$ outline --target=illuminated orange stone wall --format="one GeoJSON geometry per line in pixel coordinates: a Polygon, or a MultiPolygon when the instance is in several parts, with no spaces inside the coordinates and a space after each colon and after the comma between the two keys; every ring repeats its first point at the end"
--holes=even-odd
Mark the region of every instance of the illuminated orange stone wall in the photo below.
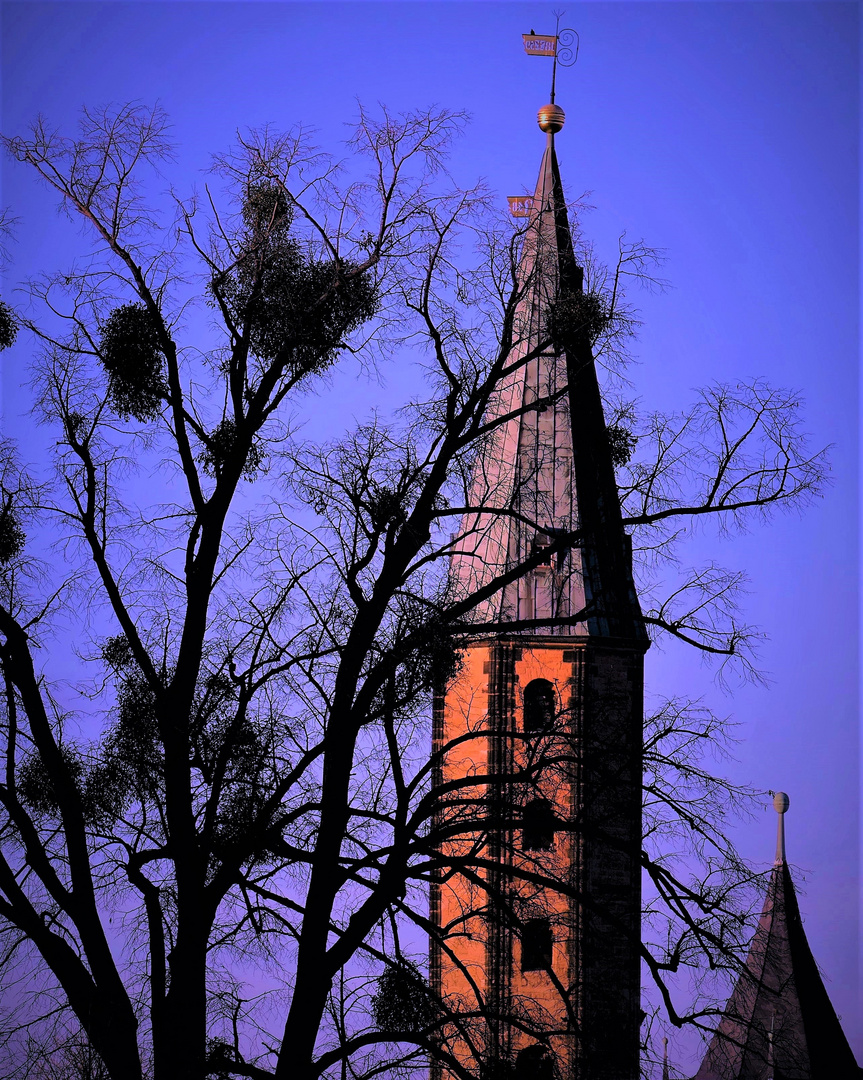
{"type": "MultiPolygon", "coordinates": [[[[432,887],[431,914],[445,941],[431,946],[431,982],[463,1020],[451,1028],[446,1048],[476,1074],[481,1064],[516,1063],[519,1051],[540,1041],[554,1054],[556,1076],[634,1080],[638,1073],[638,964],[640,793],[641,650],[598,647],[588,641],[547,637],[476,643],[466,650],[463,669],[436,708],[434,742],[438,763],[436,781],[443,793],[438,824],[451,827],[454,837],[440,846],[452,869],[442,873],[432,887]],[[523,803],[537,796],[551,803],[559,824],[549,851],[524,851],[520,822],[523,803]],[[555,688],[555,724],[547,735],[526,737],[523,726],[523,692],[532,679],[545,679],[555,688]],[[522,970],[522,926],[536,915],[551,921],[553,938],[551,970],[522,970]],[[561,882],[560,890],[520,878],[519,871],[561,882]]],[[[446,1078],[450,1072],[437,1066],[432,1075],[446,1078]]]]}

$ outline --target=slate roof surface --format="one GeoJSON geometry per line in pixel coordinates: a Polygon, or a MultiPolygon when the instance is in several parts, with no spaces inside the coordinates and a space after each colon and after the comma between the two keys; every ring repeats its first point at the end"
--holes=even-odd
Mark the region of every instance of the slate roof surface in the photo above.
{"type": "Polygon", "coordinates": [[[858,1067],[808,945],[788,864],[783,856],[774,865],[762,914],[742,973],[694,1080],[860,1080],[863,1070],[858,1067]]]}
{"type": "Polygon", "coordinates": [[[549,312],[560,292],[582,294],[583,270],[577,265],[553,135],[548,135],[519,262],[518,279],[524,290],[516,313],[511,373],[503,378],[487,410],[486,420],[506,417],[474,465],[470,505],[478,511],[464,516],[452,560],[450,577],[453,587],[468,596],[531,554],[532,545],[577,528],[583,537],[577,546],[545,567],[524,575],[478,607],[475,622],[499,629],[514,621],[562,619],[558,626],[529,628],[525,632],[631,640],[646,647],[647,637],[632,579],[630,551],[623,527],[595,365],[589,340],[576,341],[566,355],[550,351],[519,365],[546,337],[549,312]],[[479,513],[481,506],[517,511],[511,516],[479,513]],[[531,410],[532,401],[551,397],[551,405],[531,410]],[[585,618],[568,625],[564,620],[581,612],[585,618]]]}

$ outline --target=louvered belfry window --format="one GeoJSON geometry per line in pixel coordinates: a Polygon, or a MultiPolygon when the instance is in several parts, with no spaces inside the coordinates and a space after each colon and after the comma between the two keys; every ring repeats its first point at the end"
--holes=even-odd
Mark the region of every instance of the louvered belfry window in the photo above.
{"type": "Polygon", "coordinates": [[[524,850],[549,850],[552,846],[555,829],[555,816],[550,802],[544,799],[533,799],[524,806],[522,825],[524,850]]]}
{"type": "Polygon", "coordinates": [[[543,970],[551,966],[553,937],[549,919],[529,919],[524,925],[522,940],[522,962],[521,966],[523,971],[543,970]]]}
{"type": "Polygon", "coordinates": [[[547,731],[553,724],[555,713],[555,694],[553,685],[546,679],[535,679],[526,686],[524,692],[524,732],[530,734],[537,734],[547,731]]]}

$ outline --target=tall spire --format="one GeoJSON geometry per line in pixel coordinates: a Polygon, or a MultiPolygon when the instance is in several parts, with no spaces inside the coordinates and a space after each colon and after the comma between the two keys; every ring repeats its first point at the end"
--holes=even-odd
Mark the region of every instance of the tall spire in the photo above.
{"type": "Polygon", "coordinates": [[[777,791],[773,802],[779,816],[777,852],[762,913],[744,968],[694,1080],[704,1080],[846,1080],[863,1077],[863,1069],[859,1069],[828,996],[806,938],[785,853],[784,816],[790,803],[787,794],[777,791]]]}
{"type": "MultiPolygon", "coordinates": [[[[463,1002],[468,1021],[450,1043],[455,1061],[479,1060],[489,1074],[628,1080],[638,1075],[640,1011],[641,747],[643,655],[647,642],[634,589],[589,334],[578,316],[591,306],[574,249],[554,142],[566,118],[552,103],[538,113],[546,144],[533,194],[510,200],[516,215],[525,219],[512,296],[501,331],[500,371],[481,421],[486,435],[467,480],[469,507],[452,542],[451,590],[474,604],[472,633],[464,642],[464,666],[436,703],[433,740],[437,760],[436,786],[470,778],[471,792],[487,770],[488,839],[481,851],[489,892],[457,870],[431,883],[431,913],[440,936],[431,949],[430,982],[447,1000],[463,1002]],[[528,808],[539,806],[553,823],[538,855],[528,808]],[[561,308],[576,316],[552,333],[561,308]],[[562,754],[537,752],[539,745],[561,747],[562,754]],[[540,884],[547,873],[564,887],[540,884]]],[[[530,35],[525,48],[532,55],[557,56],[561,37],[530,35]]],[[[461,795],[449,810],[443,796],[440,814],[462,819],[461,795]]]]}
{"type": "Polygon", "coordinates": [[[564,111],[552,102],[538,111],[539,128],[546,133],[546,145],[528,215],[517,278],[521,293],[513,322],[513,344],[504,375],[487,410],[487,420],[498,423],[473,468],[471,488],[472,513],[465,515],[454,549],[450,582],[465,595],[476,593],[498,576],[536,555],[566,532],[578,534],[574,547],[544,560],[477,607],[476,622],[496,631],[518,621],[526,632],[627,639],[645,647],[648,642],[632,580],[629,541],[625,535],[586,315],[592,298],[584,294],[583,269],[577,264],[555,146],[555,136],[565,124],[564,111]],[[570,328],[552,344],[550,323],[559,304],[567,305],[570,328]],[[551,627],[537,628],[528,624],[551,621],[551,627]]]}

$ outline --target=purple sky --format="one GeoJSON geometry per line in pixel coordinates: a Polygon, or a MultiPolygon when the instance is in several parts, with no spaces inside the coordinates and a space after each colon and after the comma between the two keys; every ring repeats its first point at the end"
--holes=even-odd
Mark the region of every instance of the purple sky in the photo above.
{"type": "MultiPolygon", "coordinates": [[[[738,760],[727,767],[738,780],[789,791],[788,858],[808,875],[800,897],[809,940],[858,1057],[863,1062],[863,1009],[859,994],[859,783],[857,603],[858,7],[851,3],[617,3],[573,5],[564,21],[581,33],[580,62],[558,78],[558,101],[568,113],[557,151],[571,196],[592,192],[584,229],[608,260],[622,231],[667,249],[671,292],[636,296],[644,320],[632,379],[645,407],[685,405],[693,387],[714,380],[760,375],[803,392],[814,443],[832,443],[833,487],[802,516],[781,516],[770,526],[724,541],[705,531],[690,554],[747,569],[752,582],[746,615],[770,636],[761,653],[769,687],[743,686],[725,696],[696,658],[674,649],[648,654],[648,685],[652,692],[697,694],[741,723],[738,760]]],[[[172,117],[180,157],[167,174],[182,193],[202,182],[211,151],[226,148],[236,130],[270,121],[284,128],[300,121],[319,130],[319,143],[338,154],[359,100],[405,110],[433,103],[471,111],[472,127],[453,153],[452,172],[466,184],[483,175],[502,198],[533,186],[543,147],[534,112],[546,101],[549,64],[523,56],[519,35],[532,27],[547,33],[554,24],[545,5],[516,3],[75,2],[2,4],[2,132],[17,134],[38,111],[70,133],[81,104],[158,99],[172,117]]],[[[79,230],[57,215],[53,200],[19,167],[3,162],[1,201],[22,220],[2,296],[27,274],[64,266],[81,244],[79,230]]],[[[407,366],[392,365],[379,386],[344,365],[310,420],[309,433],[321,433],[398,402],[417,375],[407,366]]],[[[2,383],[3,429],[19,438],[25,431],[27,349],[23,344],[5,356],[2,383]]],[[[775,817],[771,809],[738,831],[743,853],[768,864],[773,852],[775,817]]]]}

